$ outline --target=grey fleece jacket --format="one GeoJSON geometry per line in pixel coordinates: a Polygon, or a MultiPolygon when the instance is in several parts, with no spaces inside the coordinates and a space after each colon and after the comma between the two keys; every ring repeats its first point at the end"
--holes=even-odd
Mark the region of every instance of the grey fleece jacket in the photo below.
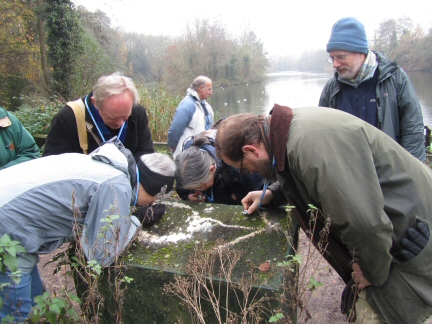
{"type": "Polygon", "coordinates": [[[104,144],[98,152],[88,155],[69,153],[45,157],[20,164],[0,171],[0,236],[6,233],[14,240],[19,241],[31,255],[51,252],[64,243],[74,241],[73,226],[75,222],[82,227],[81,241],[87,260],[95,260],[103,266],[111,264],[131,239],[139,225],[138,219],[130,215],[131,200],[135,197],[129,179],[127,158],[112,144],[104,144]],[[106,230],[102,229],[107,223],[100,221],[113,214],[112,227],[106,230]],[[79,211],[81,216],[74,218],[74,211],[79,211]]]}

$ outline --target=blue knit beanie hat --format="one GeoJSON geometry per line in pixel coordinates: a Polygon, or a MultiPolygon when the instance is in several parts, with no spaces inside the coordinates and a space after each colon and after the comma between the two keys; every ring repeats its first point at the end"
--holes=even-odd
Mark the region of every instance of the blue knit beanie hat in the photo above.
{"type": "Polygon", "coordinates": [[[327,52],[339,50],[344,50],[352,52],[367,54],[369,49],[365,30],[363,25],[360,21],[353,17],[346,17],[348,18],[343,18],[337,21],[332,28],[332,30],[330,38],[326,48],[327,52]]]}

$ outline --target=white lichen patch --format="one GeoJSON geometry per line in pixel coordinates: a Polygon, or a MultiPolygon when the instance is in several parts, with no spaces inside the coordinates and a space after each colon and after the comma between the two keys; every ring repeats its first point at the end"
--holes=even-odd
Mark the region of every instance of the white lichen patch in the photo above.
{"type": "Polygon", "coordinates": [[[212,223],[209,218],[202,218],[198,215],[193,215],[189,217],[188,217],[186,221],[187,222],[189,223],[187,230],[188,233],[205,232],[209,231],[212,227],[212,223]]]}
{"type": "MultiPolygon", "coordinates": [[[[185,231],[181,228],[177,228],[169,232],[169,234],[160,236],[153,234],[143,230],[139,233],[138,238],[142,243],[153,244],[174,244],[186,240],[192,239],[195,233],[200,233],[211,232],[214,226],[218,226],[226,228],[238,229],[251,231],[251,233],[235,240],[226,244],[230,245],[235,244],[245,239],[248,239],[266,230],[267,229],[259,229],[237,225],[228,225],[216,219],[209,217],[201,217],[198,211],[192,210],[192,215],[188,216],[185,222],[186,227],[185,231]]],[[[176,204],[184,206],[184,208],[192,209],[191,207],[180,203],[169,203],[172,204],[176,204]]],[[[204,210],[207,213],[213,211],[213,206],[204,210]]]]}
{"type": "Polygon", "coordinates": [[[189,206],[180,202],[168,201],[164,201],[164,204],[177,208],[182,208],[191,209],[193,208],[189,206]]]}
{"type": "Polygon", "coordinates": [[[141,231],[138,235],[138,239],[142,242],[146,242],[156,244],[161,244],[176,243],[183,240],[189,239],[191,238],[191,234],[179,233],[174,233],[167,235],[158,236],[156,235],[152,235],[145,231],[141,231]]]}
{"type": "Polygon", "coordinates": [[[254,228],[244,226],[236,225],[228,225],[218,220],[211,218],[207,217],[203,218],[198,215],[194,214],[193,215],[188,217],[186,221],[190,223],[199,228],[199,227],[203,227],[208,230],[209,226],[206,224],[214,224],[218,225],[222,227],[229,228],[241,229],[248,230],[254,230],[254,228]]]}

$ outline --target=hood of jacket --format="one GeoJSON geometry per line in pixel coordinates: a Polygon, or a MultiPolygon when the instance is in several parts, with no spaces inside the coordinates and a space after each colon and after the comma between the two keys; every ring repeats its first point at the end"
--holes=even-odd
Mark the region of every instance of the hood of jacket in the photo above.
{"type": "Polygon", "coordinates": [[[125,173],[129,180],[131,184],[132,188],[135,188],[137,180],[136,171],[136,164],[133,156],[131,152],[122,145],[121,142],[115,143],[109,142],[104,144],[94,151],[89,154],[94,160],[100,161],[110,165],[119,170],[125,173]]]}
{"type": "Polygon", "coordinates": [[[6,109],[0,107],[0,118],[3,118],[8,116],[8,113],[6,109]]]}
{"type": "Polygon", "coordinates": [[[380,52],[374,52],[378,61],[379,77],[378,81],[380,82],[392,75],[397,71],[398,67],[397,63],[391,61],[380,52]]]}
{"type": "Polygon", "coordinates": [[[198,102],[201,102],[201,100],[197,92],[191,88],[188,88],[187,91],[187,95],[190,96],[194,97],[198,102]]]}

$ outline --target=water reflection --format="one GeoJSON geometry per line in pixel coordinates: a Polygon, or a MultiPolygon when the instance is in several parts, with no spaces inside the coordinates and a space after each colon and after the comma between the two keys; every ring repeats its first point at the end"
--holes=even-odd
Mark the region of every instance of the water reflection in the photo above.
{"type": "Polygon", "coordinates": [[[432,126],[432,73],[428,72],[408,72],[409,77],[417,94],[420,103],[423,111],[424,123],[427,125],[432,126]]]}
{"type": "Polygon", "coordinates": [[[218,117],[225,117],[236,114],[249,112],[258,114],[266,111],[265,109],[269,100],[269,96],[266,92],[266,83],[261,82],[251,84],[232,86],[224,88],[213,88],[214,95],[209,99],[213,109],[217,113],[218,117]]]}
{"type": "MultiPolygon", "coordinates": [[[[249,112],[258,114],[263,113],[268,113],[275,103],[292,107],[293,108],[307,106],[317,106],[322,89],[328,80],[332,77],[332,73],[315,73],[289,71],[284,72],[268,74],[268,79],[264,82],[220,88],[214,88],[214,95],[209,99],[217,118],[221,118],[235,114],[249,112]]],[[[409,72],[408,74],[417,93],[423,112],[425,124],[432,126],[432,73],[428,72],[409,72]]]]}

